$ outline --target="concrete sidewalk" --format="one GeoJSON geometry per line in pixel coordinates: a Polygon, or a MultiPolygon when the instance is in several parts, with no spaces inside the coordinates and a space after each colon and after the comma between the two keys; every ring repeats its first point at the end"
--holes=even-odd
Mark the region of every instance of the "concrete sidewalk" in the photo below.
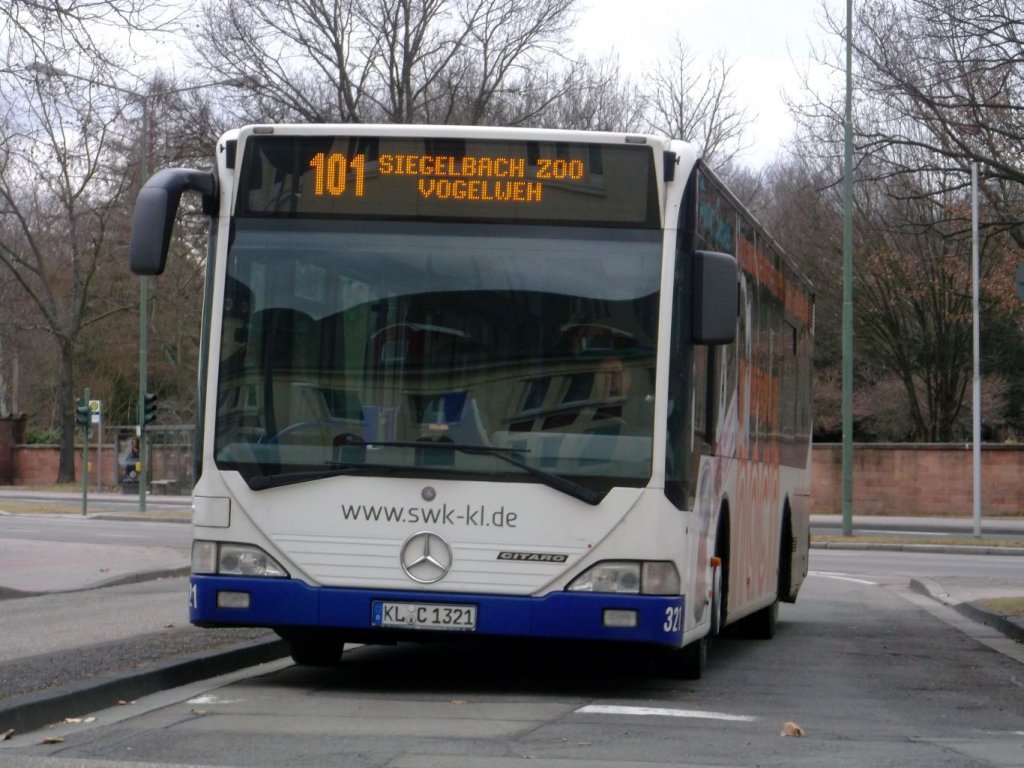
{"type": "Polygon", "coordinates": [[[189,572],[188,550],[164,547],[54,542],[25,539],[0,539],[0,600],[16,597],[93,589],[174,576],[186,576],[189,572]]]}
{"type": "Polygon", "coordinates": [[[189,537],[190,509],[154,509],[141,515],[136,507],[115,512],[101,511],[84,516],[52,508],[64,504],[61,499],[47,503],[42,512],[10,514],[3,509],[14,505],[9,498],[0,497],[0,599],[60,592],[70,592],[189,574],[190,542],[189,537]],[[67,526],[88,526],[95,522],[109,519],[136,520],[172,524],[181,534],[175,546],[138,545],[126,542],[130,537],[114,533],[107,542],[58,541],[46,532],[40,531],[38,538],[33,538],[21,527],[5,537],[4,521],[8,518],[16,519],[19,524],[38,518],[41,526],[58,519],[67,526]]]}

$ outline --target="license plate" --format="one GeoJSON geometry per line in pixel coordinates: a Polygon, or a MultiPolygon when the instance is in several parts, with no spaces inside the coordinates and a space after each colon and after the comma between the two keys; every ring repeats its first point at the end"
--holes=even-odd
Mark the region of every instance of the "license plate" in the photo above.
{"type": "Polygon", "coordinates": [[[476,605],[468,605],[374,601],[372,622],[375,626],[399,628],[472,631],[476,629],[477,609],[476,605]]]}

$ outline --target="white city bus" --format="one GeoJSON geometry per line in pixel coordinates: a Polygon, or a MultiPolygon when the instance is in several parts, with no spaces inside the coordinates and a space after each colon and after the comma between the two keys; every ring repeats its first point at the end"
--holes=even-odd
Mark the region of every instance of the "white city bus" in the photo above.
{"type": "Polygon", "coordinates": [[[201,371],[201,410],[194,505],[190,619],[199,626],[270,626],[287,640],[296,663],[336,664],[345,642],[384,643],[473,635],[629,643],[659,649],[666,673],[700,677],[709,638],[733,622],[752,635],[773,635],[779,601],[794,601],[807,570],[812,304],[811,288],[688,144],[655,136],[478,127],[386,125],[256,125],[230,131],[218,143],[215,171],[168,169],[153,176],[139,195],[132,233],[130,264],[139,275],[162,272],[181,193],[199,191],[211,220],[201,371]]]}

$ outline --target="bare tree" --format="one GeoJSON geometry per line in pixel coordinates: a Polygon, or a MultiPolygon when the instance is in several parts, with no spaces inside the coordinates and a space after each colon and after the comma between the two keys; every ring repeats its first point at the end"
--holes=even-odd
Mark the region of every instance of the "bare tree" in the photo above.
{"type": "MultiPolygon", "coordinates": [[[[508,110],[509,104],[530,105],[533,110],[554,80],[537,76],[566,34],[576,0],[224,0],[206,0],[197,45],[200,66],[222,77],[244,77],[260,84],[242,107],[240,117],[264,121],[289,120],[361,122],[494,122],[495,111],[508,110]]],[[[532,118],[520,115],[516,120],[526,122],[532,118]]]]}
{"type": "Polygon", "coordinates": [[[653,130],[693,142],[702,147],[705,159],[720,169],[727,170],[737,155],[745,149],[744,132],[753,119],[744,108],[738,106],[731,84],[732,65],[723,52],[716,53],[706,64],[698,60],[678,36],[667,58],[657,63],[649,76],[650,86],[646,96],[650,111],[649,123],[653,130]]]}
{"type": "Polygon", "coordinates": [[[468,106],[466,122],[473,124],[489,123],[518,124],[534,122],[548,105],[558,100],[567,91],[557,86],[558,80],[547,71],[560,56],[558,45],[564,43],[573,19],[572,12],[576,0],[461,0],[461,24],[467,31],[466,45],[461,55],[466,93],[460,100],[468,106]],[[528,103],[532,100],[521,96],[545,93],[545,98],[535,99],[531,108],[496,119],[495,104],[528,103]]]}
{"type": "MultiPolygon", "coordinates": [[[[0,126],[0,264],[17,283],[28,305],[21,322],[44,331],[56,346],[61,455],[58,482],[74,480],[73,444],[74,428],[74,364],[84,332],[104,315],[91,307],[96,298],[95,274],[108,250],[108,230],[127,182],[123,177],[110,173],[106,155],[114,114],[93,85],[52,80],[7,80],[4,91],[14,98],[0,126]]],[[[125,311],[122,306],[108,311],[125,311]]]]}
{"type": "Polygon", "coordinates": [[[560,87],[560,96],[544,116],[541,125],[548,127],[598,131],[635,132],[642,130],[647,124],[645,119],[647,104],[645,97],[635,80],[627,75],[616,58],[606,57],[593,62],[585,59],[580,60],[572,71],[572,82],[560,87]]]}
{"type": "MultiPolygon", "coordinates": [[[[981,165],[982,289],[981,321],[983,374],[1001,394],[986,400],[985,422],[1008,434],[1020,429],[1020,406],[1024,401],[1021,308],[1008,281],[1016,266],[1010,242],[1022,243],[1022,193],[1019,161],[1024,140],[1021,33],[1024,4],[1019,0],[901,0],[897,2],[871,0],[858,4],[854,27],[854,217],[856,369],[858,391],[886,386],[888,402],[897,391],[906,418],[902,436],[914,439],[951,439],[964,435],[965,396],[971,365],[969,165],[981,165]]],[[[821,62],[833,67],[835,87],[818,93],[809,88],[799,110],[800,141],[795,156],[815,169],[820,193],[833,204],[837,223],[843,148],[843,55],[845,21],[825,11],[824,27],[832,32],[832,44],[818,54],[821,62]]],[[[855,404],[856,427],[865,435],[885,433],[896,422],[879,412],[863,412],[868,403],[855,404]]]]}
{"type": "MultiPolygon", "coordinates": [[[[1019,161],[1024,152],[1024,3],[1019,0],[905,0],[899,3],[875,0],[860,5],[855,23],[855,55],[859,64],[856,81],[862,99],[869,103],[857,125],[857,154],[873,156],[875,178],[884,179],[907,173],[931,172],[934,183],[920,193],[941,196],[966,186],[971,162],[982,165],[988,181],[984,191],[997,228],[1007,228],[1018,243],[1024,244],[1023,170],[1019,161]]],[[[833,20],[833,31],[838,34],[841,28],[833,20]]]]}
{"type": "Polygon", "coordinates": [[[0,40],[17,41],[25,57],[22,63],[30,61],[55,61],[71,57],[86,60],[94,67],[101,65],[116,66],[121,57],[121,43],[113,40],[130,40],[134,33],[159,33],[173,27],[176,12],[174,3],[163,0],[6,0],[0,7],[0,40]]]}

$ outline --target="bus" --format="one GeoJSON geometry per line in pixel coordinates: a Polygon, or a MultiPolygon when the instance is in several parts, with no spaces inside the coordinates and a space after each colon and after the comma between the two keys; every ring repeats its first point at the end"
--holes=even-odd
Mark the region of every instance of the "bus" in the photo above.
{"type": "Polygon", "coordinates": [[[210,222],[203,324],[189,612],[198,627],[273,627],[300,665],[336,665],[345,645],[488,637],[602,642],[652,652],[665,675],[700,678],[712,637],[726,630],[767,638],[775,632],[779,602],[795,600],[808,569],[813,288],[689,143],[648,135],[488,127],[339,125],[253,125],[229,131],[217,142],[215,170],[164,169],[147,180],[135,207],[129,259],[133,272],[153,276],[163,271],[182,194],[197,192],[210,222]]]}

